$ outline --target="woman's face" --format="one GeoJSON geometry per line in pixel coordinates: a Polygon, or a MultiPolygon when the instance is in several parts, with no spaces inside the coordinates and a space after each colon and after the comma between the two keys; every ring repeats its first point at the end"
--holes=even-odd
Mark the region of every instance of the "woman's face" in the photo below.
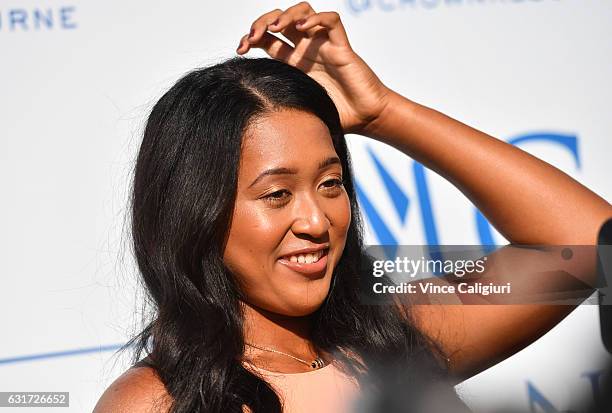
{"type": "Polygon", "coordinates": [[[341,183],[343,172],[327,126],[316,116],[302,111],[286,109],[266,115],[250,125],[243,138],[236,201],[223,258],[226,265],[239,280],[248,304],[279,314],[291,316],[304,316],[317,310],[328,294],[333,271],[342,254],[351,217],[349,198],[341,183]],[[308,254],[298,252],[304,249],[318,250],[308,254]]]}

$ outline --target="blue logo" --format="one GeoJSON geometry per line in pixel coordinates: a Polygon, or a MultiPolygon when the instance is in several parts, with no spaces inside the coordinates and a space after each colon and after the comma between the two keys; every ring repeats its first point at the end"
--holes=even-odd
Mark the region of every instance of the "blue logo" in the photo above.
{"type": "Polygon", "coordinates": [[[76,21],[76,8],[73,6],[56,6],[53,7],[25,9],[25,8],[0,9],[0,32],[18,32],[39,31],[62,30],[70,30],[78,28],[76,21]]]}
{"type": "MultiPolygon", "coordinates": [[[[421,164],[415,161],[411,161],[411,169],[416,198],[412,201],[398,183],[387,170],[379,158],[370,147],[366,146],[368,155],[383,183],[383,196],[387,196],[400,222],[405,226],[409,210],[413,203],[417,203],[425,241],[429,245],[440,245],[439,230],[433,208],[427,176],[427,169],[421,164]]],[[[377,239],[377,243],[381,245],[398,245],[398,240],[391,228],[393,227],[376,208],[364,190],[364,186],[360,180],[356,179],[356,188],[359,204],[377,239]]],[[[526,143],[537,142],[558,147],[568,152],[573,158],[576,169],[580,170],[581,164],[578,149],[578,136],[544,132],[525,134],[510,138],[506,141],[515,146],[519,147],[526,143]]],[[[491,225],[481,212],[474,208],[473,217],[473,223],[479,238],[479,244],[492,247],[496,246],[491,225]]]]}
{"type": "MultiPolygon", "coordinates": [[[[505,1],[495,0],[346,0],[347,10],[353,13],[360,13],[373,10],[380,10],[384,12],[392,12],[400,10],[428,10],[445,8],[449,9],[464,6],[476,6],[490,4],[509,4],[532,3],[541,3],[543,0],[509,0],[505,1]]],[[[548,0],[551,1],[560,1],[558,0],[548,0]]]]}
{"type": "MultiPolygon", "coordinates": [[[[550,413],[558,413],[560,412],[546,396],[536,388],[536,387],[531,381],[527,380],[527,394],[530,412],[535,413],[539,412],[550,413]]],[[[593,407],[603,407],[603,403],[601,383],[601,378],[606,371],[602,370],[596,371],[589,371],[582,373],[580,377],[589,381],[593,399],[593,407]]],[[[598,412],[603,410],[597,409],[598,412]]]]}

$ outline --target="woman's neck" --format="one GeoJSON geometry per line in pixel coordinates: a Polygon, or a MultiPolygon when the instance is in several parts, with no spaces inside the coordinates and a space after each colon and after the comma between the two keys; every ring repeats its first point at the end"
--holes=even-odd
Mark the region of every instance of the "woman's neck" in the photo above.
{"type": "MultiPolygon", "coordinates": [[[[244,331],[245,343],[279,351],[308,360],[312,360],[319,356],[310,339],[310,335],[312,323],[310,316],[298,317],[293,317],[277,314],[243,302],[244,320],[244,331]]],[[[264,363],[275,365],[285,364],[289,366],[296,363],[293,359],[271,352],[267,352],[247,347],[247,358],[258,359],[264,363]]]]}

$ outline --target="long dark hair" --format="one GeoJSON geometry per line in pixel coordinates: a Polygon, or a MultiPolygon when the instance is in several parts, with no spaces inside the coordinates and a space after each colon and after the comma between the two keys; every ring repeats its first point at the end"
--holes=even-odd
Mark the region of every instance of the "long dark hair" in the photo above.
{"type": "Polygon", "coordinates": [[[411,325],[406,316],[392,306],[362,306],[359,297],[359,267],[370,258],[364,252],[361,221],[352,176],[349,156],[337,109],[324,88],[297,68],[273,59],[235,57],[218,64],[190,72],[179,80],[155,105],[148,119],[135,167],[131,198],[133,249],[149,301],[153,305],[154,317],[124,348],[135,346],[134,361],[147,353],[173,401],[171,412],[241,412],[244,404],[254,412],[281,412],[279,397],[266,382],[244,368],[239,359],[244,352],[243,319],[239,303],[242,295],[235,279],[222,261],[223,249],[236,196],[237,175],[242,137],[248,125],[259,116],[284,107],[313,113],[327,125],[344,171],[346,191],[350,200],[352,217],[343,254],[334,272],[331,288],[325,302],[313,315],[312,342],[320,350],[336,355],[340,366],[359,379],[367,372],[386,372],[392,364],[413,371],[415,360],[432,359],[430,374],[444,374],[444,368],[433,345],[411,325]]]}

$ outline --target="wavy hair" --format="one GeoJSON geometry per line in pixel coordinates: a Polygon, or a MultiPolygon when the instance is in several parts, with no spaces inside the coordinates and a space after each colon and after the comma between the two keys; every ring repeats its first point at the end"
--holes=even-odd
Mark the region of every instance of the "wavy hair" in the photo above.
{"type": "Polygon", "coordinates": [[[282,412],[280,399],[269,384],[245,368],[240,361],[244,352],[243,317],[239,303],[243,296],[237,282],[221,260],[235,200],[242,138],[250,122],[272,111],[288,108],[312,113],[327,125],[345,174],[345,188],[350,200],[352,217],[343,254],[335,269],[329,293],[321,307],[312,316],[312,342],[318,349],[335,355],[341,367],[361,380],[368,373],[389,373],[391,366],[400,367],[402,374],[413,374],[418,360],[432,360],[427,371],[417,374],[444,375],[446,370],[435,346],[414,328],[406,315],[395,306],[363,305],[359,297],[359,270],[370,263],[363,244],[362,225],[351,170],[350,160],[337,109],[324,88],[297,68],[273,59],[234,57],[218,64],[192,71],[176,82],[154,106],[148,119],[136,162],[130,195],[133,250],[149,302],[153,307],[153,317],[146,321],[144,328],[122,348],[134,348],[134,361],[146,353],[172,399],[171,412],[242,412],[245,405],[255,412],[282,412]]]}

